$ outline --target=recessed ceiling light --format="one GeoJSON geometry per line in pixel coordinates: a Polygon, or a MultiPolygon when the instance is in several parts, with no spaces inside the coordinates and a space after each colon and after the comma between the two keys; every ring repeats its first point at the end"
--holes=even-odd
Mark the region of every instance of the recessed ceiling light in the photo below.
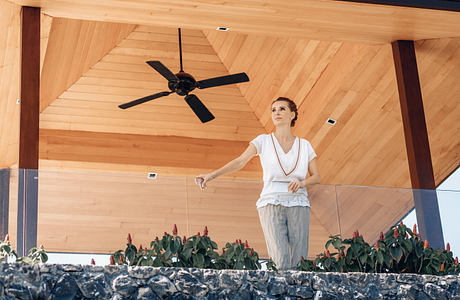
{"type": "Polygon", "coordinates": [[[338,120],[330,119],[332,118],[328,118],[326,122],[327,123],[331,125],[335,125],[337,121],[338,120]]]}
{"type": "Polygon", "coordinates": [[[230,29],[227,27],[217,27],[217,29],[215,30],[222,31],[227,31],[230,29]]]}

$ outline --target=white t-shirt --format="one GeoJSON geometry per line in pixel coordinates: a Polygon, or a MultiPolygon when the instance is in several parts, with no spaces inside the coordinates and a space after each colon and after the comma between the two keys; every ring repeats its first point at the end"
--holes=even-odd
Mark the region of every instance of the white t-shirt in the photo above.
{"type": "Polygon", "coordinates": [[[317,156],[310,143],[305,139],[296,137],[291,149],[286,154],[273,133],[271,134],[263,134],[256,137],[251,142],[256,148],[262,165],[264,186],[256,205],[259,208],[268,204],[288,206],[309,206],[307,190],[304,188],[299,189],[295,195],[288,191],[289,182],[295,179],[301,181],[305,179],[307,175],[309,162],[317,156]]]}

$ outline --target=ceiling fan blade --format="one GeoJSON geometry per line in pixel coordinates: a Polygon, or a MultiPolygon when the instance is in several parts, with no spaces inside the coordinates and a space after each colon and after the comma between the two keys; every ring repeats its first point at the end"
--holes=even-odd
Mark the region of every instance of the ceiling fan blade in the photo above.
{"type": "Polygon", "coordinates": [[[147,61],[146,63],[148,64],[164,77],[169,81],[179,81],[179,80],[174,73],[173,73],[165,66],[159,61],[147,61]]]}
{"type": "Polygon", "coordinates": [[[214,119],[215,118],[212,114],[206,107],[199,99],[198,97],[192,94],[185,96],[185,100],[190,107],[200,120],[203,124],[214,119]]]}
{"type": "Polygon", "coordinates": [[[250,81],[247,75],[243,72],[244,73],[239,73],[231,75],[229,75],[203,80],[197,82],[197,87],[201,89],[212,87],[225,85],[238,83],[250,81]]]}
{"type": "Polygon", "coordinates": [[[166,96],[172,93],[173,92],[169,92],[165,91],[141,98],[130,102],[119,105],[118,107],[122,109],[126,109],[136,105],[141,104],[154,99],[161,97],[166,96]]]}

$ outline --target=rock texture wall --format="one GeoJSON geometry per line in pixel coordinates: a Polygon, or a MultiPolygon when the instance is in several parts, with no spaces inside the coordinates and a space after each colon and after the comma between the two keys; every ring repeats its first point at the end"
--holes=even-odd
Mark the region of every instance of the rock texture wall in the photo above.
{"type": "Polygon", "coordinates": [[[264,271],[212,270],[171,268],[108,266],[52,265],[48,264],[36,265],[0,264],[0,299],[170,299],[438,299],[460,299],[460,276],[446,276],[442,277],[410,274],[318,273],[287,271],[282,272],[264,271]]]}

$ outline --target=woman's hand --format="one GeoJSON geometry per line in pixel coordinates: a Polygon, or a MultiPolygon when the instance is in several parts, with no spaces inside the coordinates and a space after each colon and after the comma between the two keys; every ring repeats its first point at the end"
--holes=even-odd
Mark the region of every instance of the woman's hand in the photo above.
{"type": "Polygon", "coordinates": [[[207,182],[211,181],[211,180],[215,179],[215,176],[211,174],[201,174],[196,177],[195,178],[195,183],[199,185],[201,190],[203,190],[207,189],[207,182]]]}
{"type": "Polygon", "coordinates": [[[288,191],[294,194],[295,193],[299,190],[297,189],[303,188],[303,186],[301,182],[297,180],[293,180],[289,183],[288,187],[288,191]]]}

